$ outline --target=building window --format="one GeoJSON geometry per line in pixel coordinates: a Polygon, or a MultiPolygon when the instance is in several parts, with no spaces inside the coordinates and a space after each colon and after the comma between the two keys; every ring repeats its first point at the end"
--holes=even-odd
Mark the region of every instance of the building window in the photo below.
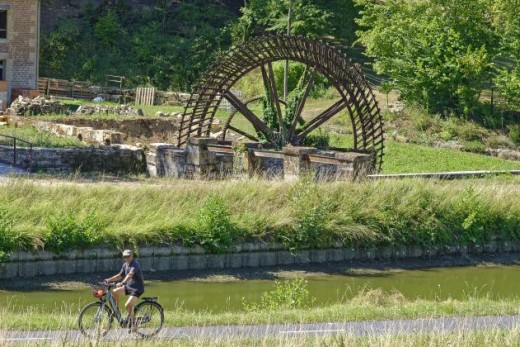
{"type": "Polygon", "coordinates": [[[0,60],[0,80],[3,81],[6,79],[6,64],[5,60],[0,60]]]}
{"type": "Polygon", "coordinates": [[[7,39],[7,11],[3,10],[0,10],[0,39],[7,39]]]}

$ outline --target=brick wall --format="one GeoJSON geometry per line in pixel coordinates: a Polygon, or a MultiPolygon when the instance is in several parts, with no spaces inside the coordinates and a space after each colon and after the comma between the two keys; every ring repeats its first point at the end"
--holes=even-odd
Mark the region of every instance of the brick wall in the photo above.
{"type": "Polygon", "coordinates": [[[39,0],[16,0],[11,2],[11,6],[8,17],[8,30],[9,52],[11,63],[10,79],[12,88],[18,88],[37,89],[38,73],[39,32],[39,0]]]}
{"type": "Polygon", "coordinates": [[[40,0],[14,0],[10,1],[1,1],[2,6],[7,9],[8,13],[7,40],[0,40],[0,59],[6,61],[6,79],[8,82],[8,91],[11,93],[15,88],[28,89],[37,89],[38,85],[38,75],[39,31],[39,16],[40,0]]]}

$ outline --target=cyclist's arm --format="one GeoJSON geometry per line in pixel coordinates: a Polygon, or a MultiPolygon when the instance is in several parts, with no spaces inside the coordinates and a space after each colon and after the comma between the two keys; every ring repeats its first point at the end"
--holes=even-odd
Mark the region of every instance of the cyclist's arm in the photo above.
{"type": "Polygon", "coordinates": [[[132,271],[130,272],[129,272],[127,276],[123,279],[122,283],[126,284],[127,283],[133,278],[134,272],[132,271]]]}
{"type": "Polygon", "coordinates": [[[108,283],[117,281],[123,277],[119,274],[118,274],[116,275],[115,275],[109,278],[108,278],[104,280],[108,283]]]}

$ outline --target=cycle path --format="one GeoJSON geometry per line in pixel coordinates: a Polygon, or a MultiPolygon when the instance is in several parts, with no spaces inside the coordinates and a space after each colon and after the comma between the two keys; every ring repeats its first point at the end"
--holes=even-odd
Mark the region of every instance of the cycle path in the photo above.
{"type": "MultiPolygon", "coordinates": [[[[380,335],[424,333],[470,332],[497,329],[514,329],[520,327],[520,315],[512,316],[455,317],[449,318],[431,318],[411,320],[396,320],[323,323],[262,325],[189,327],[165,328],[158,334],[159,338],[168,340],[173,339],[214,338],[222,339],[241,338],[260,338],[282,336],[292,337],[299,336],[347,335],[380,335]]],[[[32,332],[12,331],[0,331],[0,342],[28,342],[61,341],[84,341],[83,337],[79,331],[70,330],[68,331],[36,331],[32,332]]],[[[108,341],[116,341],[139,338],[136,334],[129,333],[128,329],[115,329],[102,339],[108,341]]]]}

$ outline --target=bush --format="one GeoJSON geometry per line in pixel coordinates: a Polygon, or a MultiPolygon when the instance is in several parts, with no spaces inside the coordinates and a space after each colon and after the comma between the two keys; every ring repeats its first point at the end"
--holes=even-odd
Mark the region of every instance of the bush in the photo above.
{"type": "Polygon", "coordinates": [[[508,126],[509,133],[509,137],[511,141],[517,144],[520,144],[520,124],[514,124],[516,125],[512,125],[508,126]]]}
{"type": "Polygon", "coordinates": [[[320,195],[316,194],[316,185],[310,182],[311,178],[307,178],[296,184],[291,194],[290,203],[291,208],[294,218],[293,226],[286,231],[282,236],[282,240],[286,244],[293,250],[304,248],[315,248],[328,245],[331,243],[330,233],[326,232],[327,224],[329,220],[331,208],[329,201],[320,195]]]}
{"type": "Polygon", "coordinates": [[[216,195],[211,195],[202,207],[199,212],[196,223],[196,228],[194,232],[194,242],[199,244],[206,249],[212,252],[223,252],[234,244],[234,239],[237,232],[237,228],[231,218],[231,213],[228,206],[224,200],[216,195]]]}
{"type": "Polygon", "coordinates": [[[103,239],[101,224],[99,223],[96,211],[90,212],[85,218],[81,219],[76,210],[70,208],[66,213],[53,216],[47,220],[47,229],[44,236],[45,244],[48,249],[58,253],[73,249],[89,247],[100,243],[103,239]]]}
{"type": "Polygon", "coordinates": [[[261,297],[259,303],[248,304],[242,298],[242,303],[245,310],[250,312],[261,311],[271,311],[283,309],[290,309],[307,308],[316,300],[310,296],[308,289],[308,281],[302,278],[295,278],[290,280],[281,282],[279,281],[275,281],[275,289],[269,292],[265,292],[261,297]]]}

